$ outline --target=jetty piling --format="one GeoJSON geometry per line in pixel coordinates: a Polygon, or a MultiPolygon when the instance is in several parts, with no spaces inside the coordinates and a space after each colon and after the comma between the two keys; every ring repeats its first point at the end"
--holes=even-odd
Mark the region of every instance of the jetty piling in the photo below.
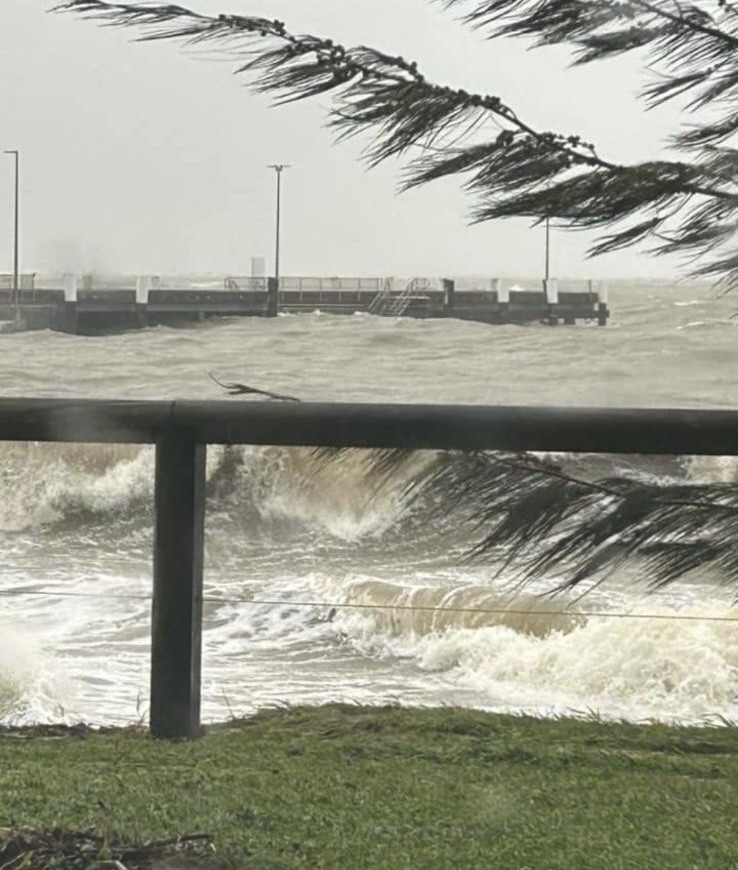
{"type": "Polygon", "coordinates": [[[274,277],[269,277],[267,281],[267,294],[266,311],[265,316],[270,317],[277,317],[280,310],[280,297],[279,280],[274,277]]]}
{"type": "Polygon", "coordinates": [[[508,322],[509,316],[510,291],[508,286],[503,286],[503,282],[498,278],[494,278],[491,282],[492,291],[496,293],[497,300],[500,310],[500,315],[503,322],[508,322]]]}
{"type": "Polygon", "coordinates": [[[454,310],[455,304],[455,281],[447,278],[443,278],[442,282],[444,294],[444,311],[448,316],[454,310]]]}
{"type": "MultiPolygon", "coordinates": [[[[546,278],[543,282],[543,291],[546,304],[548,309],[546,321],[549,325],[557,325],[559,321],[558,315],[559,299],[559,293],[558,280],[554,278],[546,278]]],[[[575,320],[569,317],[570,322],[574,323],[575,320]]]]}
{"type": "Polygon", "coordinates": [[[76,275],[71,273],[65,273],[62,278],[63,282],[64,303],[77,302],[78,298],[78,280],[76,275]]]}
{"type": "Polygon", "coordinates": [[[608,300],[608,289],[601,281],[598,285],[597,297],[598,325],[601,326],[606,326],[609,317],[608,300]]]}

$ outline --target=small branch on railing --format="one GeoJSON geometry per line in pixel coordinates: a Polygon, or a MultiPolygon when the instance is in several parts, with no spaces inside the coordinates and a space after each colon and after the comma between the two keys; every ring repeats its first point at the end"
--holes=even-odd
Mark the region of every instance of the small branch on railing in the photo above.
{"type": "Polygon", "coordinates": [[[226,383],[219,380],[209,371],[208,376],[218,385],[228,391],[228,395],[235,395],[256,394],[265,396],[279,401],[300,402],[299,398],[272,392],[256,388],[237,382],[226,383]]]}

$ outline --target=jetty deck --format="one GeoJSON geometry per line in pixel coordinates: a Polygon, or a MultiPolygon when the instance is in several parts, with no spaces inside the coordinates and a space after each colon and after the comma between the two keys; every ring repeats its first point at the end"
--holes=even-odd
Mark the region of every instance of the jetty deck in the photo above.
{"type": "Polygon", "coordinates": [[[247,317],[273,317],[281,313],[293,314],[315,312],[343,315],[365,312],[379,316],[425,318],[454,318],[493,324],[517,324],[544,323],[550,325],[591,322],[606,326],[609,316],[606,294],[589,281],[559,288],[558,282],[547,282],[539,291],[507,286],[501,279],[490,279],[489,288],[457,289],[454,279],[398,281],[378,278],[319,278],[285,277],[278,282],[271,278],[227,278],[180,286],[163,286],[152,276],[122,279],[117,283],[95,282],[66,275],[54,285],[37,286],[32,276],[26,276],[17,297],[6,281],[0,284],[0,331],[51,329],[73,334],[102,334],[159,325],[178,325],[220,318],[247,317]]]}

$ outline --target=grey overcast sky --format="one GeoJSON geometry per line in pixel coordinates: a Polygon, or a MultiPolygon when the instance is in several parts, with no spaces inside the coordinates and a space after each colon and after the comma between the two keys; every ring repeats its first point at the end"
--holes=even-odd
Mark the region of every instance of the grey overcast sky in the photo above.
{"type": "MultiPolygon", "coordinates": [[[[233,73],[233,60],[204,57],[170,43],[135,44],[132,31],[103,28],[73,16],[48,14],[51,0],[2,0],[0,39],[0,149],[19,148],[22,154],[22,264],[25,271],[248,273],[252,255],[273,258],[274,176],[265,166],[278,161],[293,164],[284,177],[283,274],[359,275],[539,275],[542,269],[543,232],[520,220],[468,226],[470,201],[454,180],[398,195],[399,165],[389,163],[370,171],[360,161],[361,141],[336,144],[324,125],[327,99],[274,109],[267,97],[252,94],[233,73]]],[[[431,78],[499,95],[537,125],[594,139],[604,155],[625,161],[655,155],[678,118],[674,107],[646,114],[634,98],[643,76],[633,57],[582,71],[566,71],[566,55],[557,50],[527,52],[520,42],[486,42],[431,0],[192,0],[198,11],[265,15],[285,20],[290,28],[372,45],[417,60],[431,78]]],[[[679,273],[679,263],[628,250],[592,261],[584,260],[588,236],[556,231],[552,258],[554,274],[585,277],[668,276],[679,273]]],[[[11,265],[12,159],[0,154],[0,272],[11,265]]]]}

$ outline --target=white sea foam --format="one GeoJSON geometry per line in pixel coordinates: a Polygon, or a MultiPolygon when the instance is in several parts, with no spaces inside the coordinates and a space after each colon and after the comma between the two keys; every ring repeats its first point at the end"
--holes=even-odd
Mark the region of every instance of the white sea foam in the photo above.
{"type": "Polygon", "coordinates": [[[685,466],[689,480],[694,483],[713,484],[717,483],[726,484],[738,482],[738,457],[730,456],[690,456],[685,459],[685,466]]]}
{"type": "MultiPolygon", "coordinates": [[[[155,454],[153,447],[128,445],[59,444],[49,443],[0,443],[0,531],[17,531],[56,522],[74,513],[105,514],[125,513],[135,505],[145,502],[153,503],[155,454]]],[[[211,479],[224,457],[223,447],[211,447],[208,452],[207,475],[211,479]]]]}
{"type": "Polygon", "coordinates": [[[697,605],[679,608],[644,602],[627,617],[588,614],[586,601],[576,609],[580,615],[566,614],[566,602],[527,596],[506,599],[482,587],[447,589],[418,588],[414,591],[366,581],[353,584],[343,600],[364,605],[362,610],[341,612],[336,620],[349,641],[369,655],[412,660],[420,670],[444,675],[456,685],[475,691],[478,703],[524,710],[550,709],[561,712],[589,709],[606,716],[698,721],[712,716],[738,720],[738,607],[697,605]],[[439,611],[403,609],[415,606],[439,607],[439,611]]]}
{"type": "Polygon", "coordinates": [[[421,669],[453,671],[454,678],[513,706],[528,710],[542,705],[562,711],[587,708],[605,715],[638,718],[651,717],[695,721],[718,716],[738,720],[738,644],[734,623],[684,622],[673,619],[624,620],[593,617],[570,633],[555,632],[541,639],[503,627],[494,627],[473,631],[465,629],[434,637],[427,636],[406,647],[405,653],[413,652],[421,669]]]}
{"type": "Polygon", "coordinates": [[[69,685],[58,663],[46,652],[41,649],[39,641],[31,635],[28,629],[20,631],[16,625],[0,624],[0,722],[7,724],[23,724],[31,722],[63,721],[67,719],[66,703],[69,691],[69,685]]]}

